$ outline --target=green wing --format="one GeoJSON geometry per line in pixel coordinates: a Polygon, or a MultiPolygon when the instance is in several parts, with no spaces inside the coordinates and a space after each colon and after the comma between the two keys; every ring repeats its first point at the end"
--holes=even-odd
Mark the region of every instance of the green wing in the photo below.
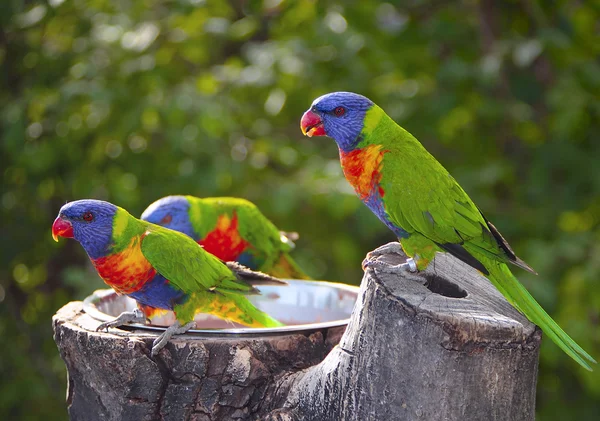
{"type": "Polygon", "coordinates": [[[389,203],[384,199],[385,208],[392,221],[410,233],[418,232],[466,263],[487,274],[487,270],[480,261],[471,255],[463,246],[466,242],[473,249],[491,259],[514,264],[527,270],[534,272],[528,265],[516,256],[508,244],[493,225],[488,221],[465,192],[447,170],[412,137],[403,148],[401,165],[384,155],[381,184],[385,192],[394,191],[394,201],[389,203]],[[401,182],[386,179],[386,168],[389,164],[391,173],[407,181],[401,182]]]}
{"type": "Polygon", "coordinates": [[[211,290],[235,292],[246,294],[251,294],[257,291],[247,282],[237,279],[233,272],[217,258],[207,252],[191,238],[181,233],[148,223],[148,228],[142,242],[141,250],[145,258],[151,263],[155,270],[169,280],[172,285],[188,294],[200,290],[211,290]]]}

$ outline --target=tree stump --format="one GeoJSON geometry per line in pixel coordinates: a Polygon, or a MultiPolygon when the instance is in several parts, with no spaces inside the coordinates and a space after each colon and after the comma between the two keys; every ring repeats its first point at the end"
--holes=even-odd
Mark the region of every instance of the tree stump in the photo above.
{"type": "MultiPolygon", "coordinates": [[[[107,333],[94,331],[99,322],[82,313],[82,302],[71,302],[57,312],[53,320],[56,342],[69,373],[67,405],[72,420],[185,420],[448,420],[487,420],[520,421],[535,419],[535,391],[541,331],[510,306],[486,278],[451,256],[439,254],[426,271],[415,274],[388,275],[369,269],[364,275],[358,300],[345,333],[339,328],[310,334],[287,334],[275,337],[207,337],[188,335],[176,337],[154,358],[150,358],[150,347],[155,335],[146,331],[112,329],[107,333]]],[[[403,262],[407,256],[387,255],[379,258],[395,264],[403,262]]]]}

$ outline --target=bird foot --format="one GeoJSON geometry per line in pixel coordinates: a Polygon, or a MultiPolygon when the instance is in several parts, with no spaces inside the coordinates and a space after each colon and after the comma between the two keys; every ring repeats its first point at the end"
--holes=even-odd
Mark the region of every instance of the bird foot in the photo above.
{"type": "Polygon", "coordinates": [[[110,321],[100,324],[96,329],[96,331],[107,330],[111,327],[118,327],[127,324],[136,323],[140,323],[145,324],[147,320],[142,311],[136,308],[132,311],[123,312],[116,318],[110,321]]]}
{"type": "Polygon", "coordinates": [[[377,257],[390,254],[398,254],[404,256],[404,253],[401,244],[398,242],[391,242],[386,244],[385,244],[368,253],[362,263],[363,270],[370,266],[370,262],[375,260],[377,257]]]}
{"type": "Polygon", "coordinates": [[[376,260],[367,260],[363,262],[363,269],[371,268],[383,273],[394,274],[407,271],[413,273],[417,273],[417,264],[413,258],[408,258],[405,263],[400,264],[396,265],[390,264],[382,261],[376,260]]]}
{"type": "Polygon", "coordinates": [[[152,357],[156,356],[159,352],[168,342],[174,335],[182,334],[195,327],[195,322],[193,321],[189,322],[182,326],[178,320],[174,324],[169,327],[159,336],[154,340],[151,352],[152,357]]]}

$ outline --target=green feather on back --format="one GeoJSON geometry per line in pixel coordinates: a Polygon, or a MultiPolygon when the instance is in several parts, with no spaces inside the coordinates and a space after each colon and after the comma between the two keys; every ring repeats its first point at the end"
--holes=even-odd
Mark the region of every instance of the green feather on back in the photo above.
{"type": "Polygon", "coordinates": [[[518,264],[515,258],[511,259],[499,245],[483,215],[463,189],[441,164],[408,132],[399,126],[378,107],[374,106],[367,114],[366,121],[378,120],[374,128],[366,125],[363,131],[364,139],[359,148],[371,144],[381,145],[386,152],[383,156],[381,185],[385,194],[383,198],[384,207],[390,219],[411,234],[421,234],[438,245],[450,244],[459,245],[469,242],[487,256],[508,263],[518,264]],[[376,120],[371,114],[378,115],[376,120]]]}
{"type": "Polygon", "coordinates": [[[154,225],[149,224],[148,234],[144,238],[142,244],[142,251],[144,255],[157,271],[170,281],[175,287],[187,293],[191,293],[201,288],[213,291],[226,291],[244,294],[257,293],[256,289],[249,284],[236,278],[232,271],[217,258],[209,253],[205,252],[193,240],[181,233],[154,225]]]}

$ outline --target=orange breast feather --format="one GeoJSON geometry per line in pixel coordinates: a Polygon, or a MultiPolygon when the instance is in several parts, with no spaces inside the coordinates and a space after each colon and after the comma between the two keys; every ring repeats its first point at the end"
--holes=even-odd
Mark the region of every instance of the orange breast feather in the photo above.
{"type": "Polygon", "coordinates": [[[127,248],[120,252],[108,256],[102,257],[92,261],[99,274],[107,284],[116,290],[119,294],[130,294],[140,289],[147,282],[155,276],[156,271],[143,255],[141,249],[141,241],[145,235],[134,237],[127,248]]]}
{"type": "Polygon", "coordinates": [[[354,150],[348,153],[340,151],[341,164],[346,178],[354,188],[361,200],[365,200],[378,188],[380,193],[383,198],[384,193],[379,183],[381,179],[381,172],[383,156],[386,151],[382,149],[382,145],[370,145],[363,148],[354,150]]]}

